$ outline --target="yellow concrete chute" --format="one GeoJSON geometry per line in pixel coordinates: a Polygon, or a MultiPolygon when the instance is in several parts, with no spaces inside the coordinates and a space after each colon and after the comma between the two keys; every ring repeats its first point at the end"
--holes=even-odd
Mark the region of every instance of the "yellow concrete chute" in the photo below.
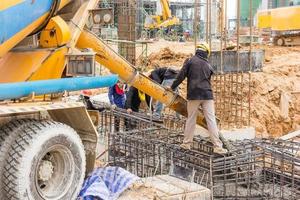
{"type": "MultiPolygon", "coordinates": [[[[187,102],[184,98],[180,96],[156,83],[149,78],[142,74],[138,73],[137,69],[107,45],[99,38],[94,34],[90,32],[83,30],[77,42],[77,48],[92,48],[96,53],[96,61],[103,65],[107,68],[113,73],[118,74],[121,79],[132,85],[138,89],[144,92],[155,99],[167,105],[172,109],[181,114],[187,116],[186,104],[187,102]]],[[[206,128],[206,123],[203,116],[199,113],[197,120],[198,124],[206,128]]]]}

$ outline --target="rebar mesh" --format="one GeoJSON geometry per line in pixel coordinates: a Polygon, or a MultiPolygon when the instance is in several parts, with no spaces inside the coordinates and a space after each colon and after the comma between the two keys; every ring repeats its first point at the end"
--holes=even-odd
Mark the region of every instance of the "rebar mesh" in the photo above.
{"type": "Polygon", "coordinates": [[[231,156],[225,156],[222,158],[217,158],[213,160],[214,188],[214,195],[215,199],[295,199],[295,200],[300,198],[300,161],[299,157],[300,143],[280,140],[247,140],[245,141],[234,144],[234,149],[230,152],[231,156]]]}
{"type": "Polygon", "coordinates": [[[216,114],[220,121],[219,125],[221,129],[240,128],[250,125],[250,119],[251,97],[250,99],[251,91],[251,85],[248,83],[251,79],[251,73],[229,73],[227,74],[217,74],[213,76],[213,88],[215,99],[216,110],[216,114]]]}
{"type": "Polygon", "coordinates": [[[101,134],[106,135],[116,132],[122,132],[134,130],[143,130],[155,127],[159,128],[163,128],[163,121],[155,121],[151,120],[149,116],[137,113],[134,113],[130,114],[126,113],[126,110],[120,109],[117,109],[113,110],[105,110],[101,112],[100,113],[99,122],[99,126],[101,129],[101,134]]]}
{"type": "MultiPolygon", "coordinates": [[[[169,128],[162,123],[154,122],[140,116],[129,116],[126,114],[121,114],[124,119],[128,118],[137,120],[138,125],[133,129],[122,129],[122,131],[107,131],[109,139],[109,160],[110,164],[122,167],[141,177],[145,177],[172,173],[174,166],[179,167],[185,171],[192,171],[192,175],[191,180],[212,190],[215,199],[283,199],[296,200],[300,198],[300,143],[295,141],[271,140],[247,140],[231,143],[231,148],[228,154],[222,156],[213,153],[213,145],[206,139],[195,135],[191,150],[185,150],[178,146],[182,143],[183,137],[182,130],[173,127],[169,128]]],[[[102,122],[108,122],[108,127],[113,127],[113,118],[121,115],[116,111],[107,111],[102,113],[102,122]]],[[[169,116],[167,125],[172,120],[169,116]]]]}
{"type": "Polygon", "coordinates": [[[193,180],[207,187],[211,187],[210,174],[210,164],[211,156],[209,153],[205,153],[204,151],[211,152],[213,147],[209,144],[195,143],[193,147],[199,150],[191,152],[181,149],[179,146],[182,140],[182,136],[177,134],[172,134],[166,129],[159,128],[161,129],[144,130],[146,131],[137,130],[129,132],[112,134],[110,142],[110,153],[109,157],[112,164],[120,166],[132,172],[141,177],[145,177],[164,174],[169,174],[171,166],[177,166],[186,169],[191,169],[195,172],[193,180]]]}
{"type": "MultiPolygon", "coordinates": [[[[136,2],[132,0],[119,0],[115,2],[117,12],[118,28],[118,37],[120,40],[131,41],[135,42],[136,38],[136,2]]],[[[127,43],[121,42],[123,43],[119,43],[119,48],[118,48],[120,55],[121,55],[132,64],[135,65],[136,59],[136,51],[135,44],[133,43],[127,43]]]]}

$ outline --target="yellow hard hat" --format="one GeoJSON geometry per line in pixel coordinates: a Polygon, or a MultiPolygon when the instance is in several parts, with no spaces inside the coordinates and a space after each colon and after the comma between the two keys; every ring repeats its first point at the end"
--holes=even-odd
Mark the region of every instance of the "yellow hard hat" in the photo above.
{"type": "Polygon", "coordinates": [[[197,44],[196,49],[200,49],[201,50],[209,52],[208,53],[208,58],[210,55],[211,51],[209,46],[206,42],[202,42],[202,43],[197,44]]]}

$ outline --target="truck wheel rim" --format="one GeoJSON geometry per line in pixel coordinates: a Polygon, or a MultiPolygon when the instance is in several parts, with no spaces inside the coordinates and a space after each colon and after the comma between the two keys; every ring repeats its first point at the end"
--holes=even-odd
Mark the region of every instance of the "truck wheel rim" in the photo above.
{"type": "Polygon", "coordinates": [[[42,155],[38,161],[35,166],[35,175],[34,173],[35,181],[35,186],[36,190],[41,197],[45,199],[58,199],[62,197],[69,191],[72,184],[72,180],[74,179],[75,169],[74,170],[75,165],[73,156],[70,150],[64,146],[60,145],[55,145],[45,150],[41,155],[42,155]]]}

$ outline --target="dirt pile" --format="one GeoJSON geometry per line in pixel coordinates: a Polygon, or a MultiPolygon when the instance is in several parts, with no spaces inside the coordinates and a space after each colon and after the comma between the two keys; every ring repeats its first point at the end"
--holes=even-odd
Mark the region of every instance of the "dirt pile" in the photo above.
{"type": "Polygon", "coordinates": [[[191,54],[183,53],[176,53],[176,52],[171,50],[170,48],[166,47],[159,51],[160,52],[150,54],[148,58],[148,62],[147,64],[148,66],[152,66],[155,62],[156,63],[162,66],[176,66],[181,67],[183,63],[187,58],[191,57],[191,54]]]}
{"type": "Polygon", "coordinates": [[[278,137],[290,132],[300,129],[300,94],[298,93],[300,90],[300,61],[299,57],[300,53],[300,48],[283,48],[276,47],[266,49],[266,55],[269,55],[270,62],[266,63],[262,72],[252,74],[252,106],[251,119],[252,125],[254,125],[259,136],[265,137],[267,136],[278,137]]]}

